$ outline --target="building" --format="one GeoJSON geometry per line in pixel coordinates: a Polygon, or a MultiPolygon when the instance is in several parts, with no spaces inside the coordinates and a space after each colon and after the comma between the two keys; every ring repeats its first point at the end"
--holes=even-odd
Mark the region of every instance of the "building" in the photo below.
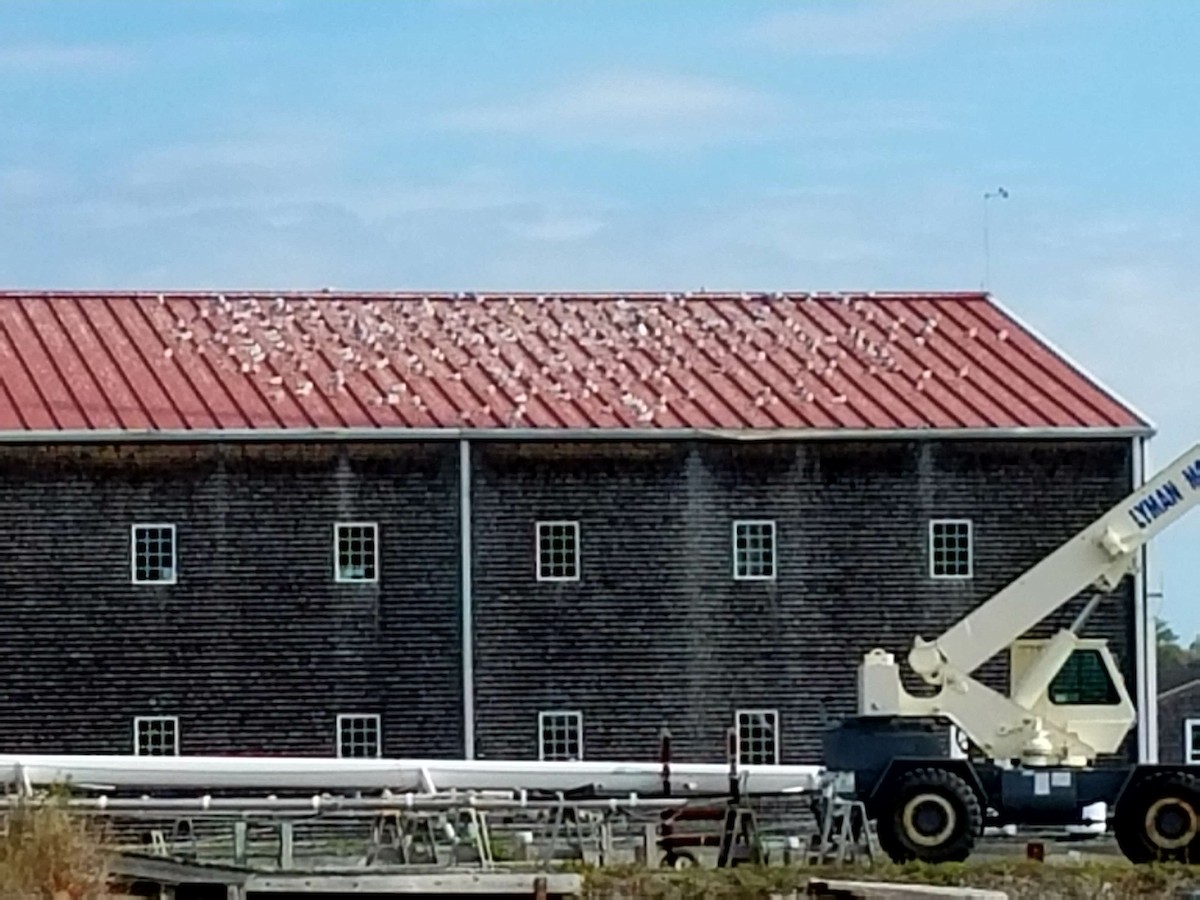
{"type": "MultiPolygon", "coordinates": [[[[1140,477],[1148,423],[985,295],[668,294],[513,296],[315,293],[311,294],[0,294],[0,460],[4,689],[0,694],[0,748],[29,752],[653,758],[665,724],[681,759],[722,760],[726,728],[738,724],[747,761],[818,762],[826,717],[853,712],[856,662],[875,645],[904,653],[914,635],[934,635],[1131,490],[1140,477]]],[[[1143,715],[1129,753],[1148,753],[1154,733],[1144,591],[1132,580],[1090,620],[1086,633],[1108,636],[1143,715]]],[[[986,677],[1003,688],[1006,661],[994,661],[986,677]]]]}
{"type": "Polygon", "coordinates": [[[1157,714],[1159,761],[1165,763],[1179,763],[1200,764],[1200,679],[1193,678],[1159,693],[1157,714]]]}

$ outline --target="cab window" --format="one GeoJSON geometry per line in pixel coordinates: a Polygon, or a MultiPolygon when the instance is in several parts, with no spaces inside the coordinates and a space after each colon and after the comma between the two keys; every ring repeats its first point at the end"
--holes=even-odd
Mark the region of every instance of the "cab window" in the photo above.
{"type": "Polygon", "coordinates": [[[1066,705],[1115,705],[1121,702],[1116,686],[1110,676],[1100,651],[1095,649],[1080,649],[1073,652],[1050,685],[1049,698],[1052,703],[1066,705]]]}

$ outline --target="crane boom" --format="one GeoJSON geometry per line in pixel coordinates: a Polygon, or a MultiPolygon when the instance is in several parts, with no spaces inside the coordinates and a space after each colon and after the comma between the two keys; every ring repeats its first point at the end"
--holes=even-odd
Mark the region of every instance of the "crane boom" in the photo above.
{"type": "Polygon", "coordinates": [[[989,599],[933,641],[917,640],[909,657],[910,666],[929,682],[937,682],[940,671],[946,666],[966,675],[1006,648],[1043,619],[1089,587],[1112,591],[1135,565],[1138,548],[1190,510],[1200,499],[1200,444],[1197,444],[1112,508],[989,599]]]}

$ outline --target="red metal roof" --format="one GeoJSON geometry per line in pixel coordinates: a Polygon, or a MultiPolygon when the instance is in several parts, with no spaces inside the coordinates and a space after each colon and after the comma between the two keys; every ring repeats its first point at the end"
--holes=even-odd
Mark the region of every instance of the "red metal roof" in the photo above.
{"type": "Polygon", "coordinates": [[[559,294],[558,295],[321,293],[120,293],[0,292],[0,432],[293,430],[314,428],[743,430],[1147,428],[1144,421],[981,294],[559,294]]]}

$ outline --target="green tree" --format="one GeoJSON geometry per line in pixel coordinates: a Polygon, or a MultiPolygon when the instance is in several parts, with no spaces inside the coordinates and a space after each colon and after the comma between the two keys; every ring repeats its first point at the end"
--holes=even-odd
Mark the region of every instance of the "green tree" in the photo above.
{"type": "Polygon", "coordinates": [[[1158,669],[1158,686],[1160,691],[1167,690],[1192,679],[1200,677],[1200,635],[1196,636],[1188,647],[1182,647],[1178,634],[1161,618],[1156,618],[1157,659],[1158,669]]]}
{"type": "Polygon", "coordinates": [[[1187,652],[1180,646],[1178,634],[1161,618],[1156,618],[1156,635],[1159,659],[1163,662],[1164,658],[1182,662],[1187,652]]]}

